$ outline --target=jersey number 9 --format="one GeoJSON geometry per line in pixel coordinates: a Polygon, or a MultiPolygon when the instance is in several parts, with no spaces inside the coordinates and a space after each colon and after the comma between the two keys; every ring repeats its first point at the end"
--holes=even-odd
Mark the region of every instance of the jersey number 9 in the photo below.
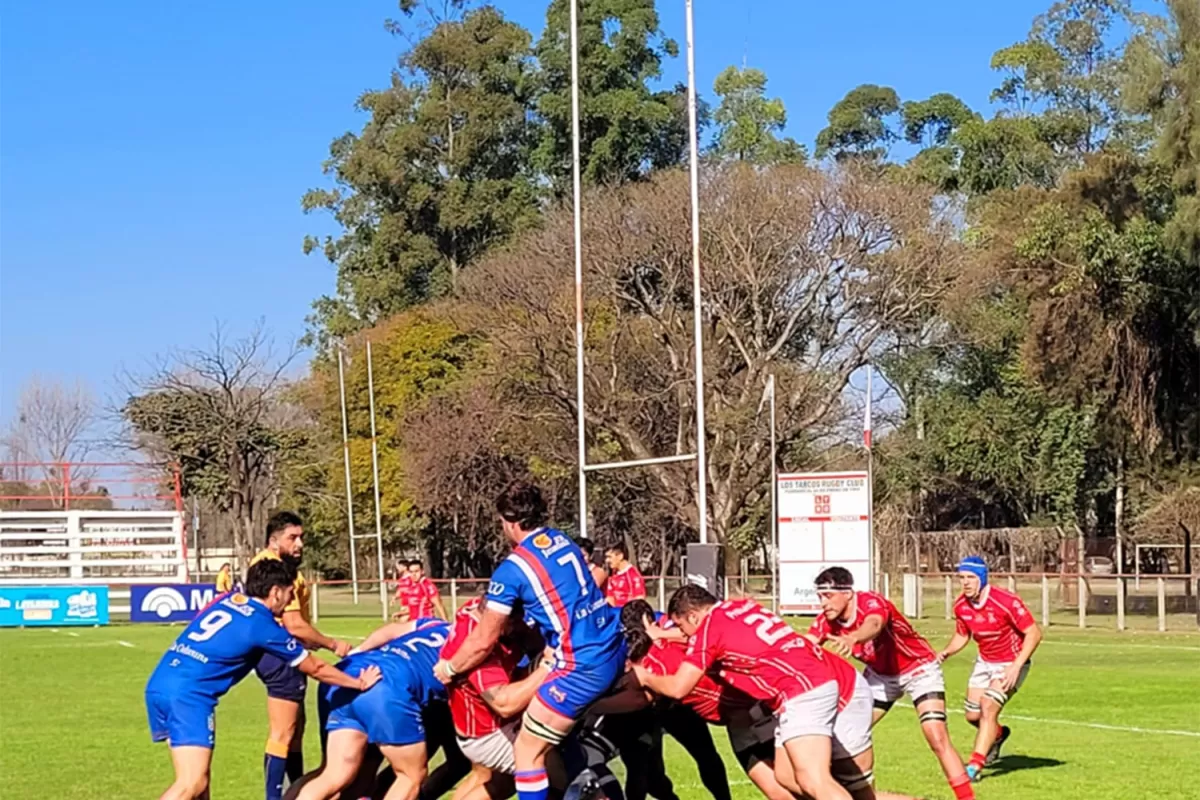
{"type": "Polygon", "coordinates": [[[192,632],[187,636],[191,640],[197,642],[204,642],[211,638],[232,620],[232,616],[227,611],[216,609],[207,614],[198,624],[200,630],[192,632]]]}

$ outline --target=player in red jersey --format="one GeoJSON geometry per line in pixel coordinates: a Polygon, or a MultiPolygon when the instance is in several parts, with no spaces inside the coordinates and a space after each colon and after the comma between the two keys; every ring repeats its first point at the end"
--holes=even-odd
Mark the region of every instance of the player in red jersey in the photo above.
{"type": "MultiPolygon", "coordinates": [[[[635,667],[638,679],[651,691],[677,700],[689,696],[707,672],[717,674],[722,682],[762,703],[779,718],[775,738],[775,778],[785,789],[818,800],[873,799],[870,689],[853,668],[841,658],[820,649],[751,599],[719,602],[700,586],[686,585],[674,594],[667,610],[672,621],[691,639],[684,661],[672,676],[656,676],[643,667],[635,667]],[[837,779],[830,765],[836,761],[837,779]]],[[[658,629],[647,625],[653,637],[658,629]]]]}
{"type": "Polygon", "coordinates": [[[448,619],[435,583],[423,574],[423,564],[418,560],[413,560],[408,563],[407,572],[398,579],[395,599],[407,613],[408,619],[414,620],[436,616],[442,619],[448,619]]]}
{"type": "Polygon", "coordinates": [[[1004,706],[1022,685],[1029,671],[1032,655],[1042,640],[1042,632],[1020,597],[988,584],[988,567],[982,558],[973,556],[964,559],[957,567],[963,591],[955,604],[956,633],[938,658],[944,660],[959,652],[974,638],[978,646],[978,654],[974,669],[969,679],[965,708],[967,721],[978,728],[973,755],[967,765],[968,776],[979,781],[982,768],[998,760],[1001,746],[1011,733],[1010,728],[999,726],[999,716],[1004,706]]]}
{"type": "MultiPolygon", "coordinates": [[[[511,775],[515,770],[513,747],[519,727],[519,718],[552,668],[553,662],[542,659],[528,675],[515,681],[517,666],[524,654],[516,641],[524,631],[524,623],[514,616],[509,618],[504,634],[484,661],[465,675],[459,676],[448,686],[449,706],[460,749],[474,765],[471,774],[456,790],[453,800],[485,800],[489,797],[509,797],[515,790],[511,775]]],[[[451,658],[479,623],[480,597],[467,603],[455,616],[453,632],[440,654],[443,659],[451,658]]]]}
{"type": "Polygon", "coordinates": [[[609,575],[605,588],[606,599],[610,606],[621,607],[633,600],[646,598],[646,591],[644,579],[638,568],[630,561],[624,544],[618,542],[608,547],[605,554],[609,575]]]}
{"type": "Polygon", "coordinates": [[[846,568],[834,566],[822,571],[814,581],[823,612],[810,627],[808,637],[818,644],[827,642],[841,655],[856,658],[865,664],[863,676],[871,688],[874,699],[873,724],[878,722],[899,698],[907,693],[912,700],[927,742],[937,757],[957,800],[972,800],[974,793],[962,761],[950,738],[946,721],[945,684],[938,657],[930,645],[887,598],[871,591],[854,591],[852,574],[846,568]]]}

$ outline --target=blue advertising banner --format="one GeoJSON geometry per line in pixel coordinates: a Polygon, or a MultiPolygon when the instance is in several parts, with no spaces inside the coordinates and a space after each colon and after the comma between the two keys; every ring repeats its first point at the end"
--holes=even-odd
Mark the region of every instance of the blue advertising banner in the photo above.
{"type": "Polygon", "coordinates": [[[130,622],[187,622],[192,620],[200,610],[210,604],[216,595],[215,584],[200,584],[131,585],[130,612],[130,622]]]}
{"type": "Polygon", "coordinates": [[[105,625],[109,623],[109,591],[107,586],[62,586],[40,587],[15,586],[11,587],[0,587],[0,627],[105,625]]]}

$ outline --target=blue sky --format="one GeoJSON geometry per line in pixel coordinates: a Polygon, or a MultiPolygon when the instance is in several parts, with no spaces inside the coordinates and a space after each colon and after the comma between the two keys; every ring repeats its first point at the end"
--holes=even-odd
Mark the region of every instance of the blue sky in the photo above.
{"type": "MultiPolygon", "coordinates": [[[[394,0],[255,2],[24,2],[6,3],[0,43],[0,423],[8,418],[21,383],[34,373],[69,381],[82,378],[102,399],[114,391],[113,375],[174,347],[202,346],[219,319],[235,334],[263,319],[279,341],[301,336],[312,299],[333,289],[335,270],[320,257],[301,255],[302,236],[332,231],[328,218],[303,216],[298,199],[307,188],[324,184],[319,168],[333,137],[362,124],[352,105],[361,91],[384,86],[403,42],[384,32],[383,19],[397,14],[394,0]]],[[[992,52],[1024,37],[1032,19],[1050,0],[967,3],[960,0],[816,2],[809,0],[696,0],[698,73],[706,95],[721,68],[745,62],[768,72],[770,93],[785,100],[790,134],[810,145],[832,104],[859,82],[891,84],[905,100],[948,90],[982,111],[997,80],[987,67],[992,52]]],[[[542,27],[546,0],[499,0],[504,13],[536,32],[542,27]]],[[[683,45],[683,0],[659,0],[664,28],[683,45]]],[[[683,79],[683,58],[667,65],[667,80],[683,79]]]]}

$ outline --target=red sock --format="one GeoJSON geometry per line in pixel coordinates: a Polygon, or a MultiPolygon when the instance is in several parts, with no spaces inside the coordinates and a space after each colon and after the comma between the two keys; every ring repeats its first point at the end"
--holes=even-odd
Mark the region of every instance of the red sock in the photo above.
{"type": "Polygon", "coordinates": [[[986,761],[987,757],[985,753],[974,752],[969,760],[968,765],[973,765],[981,769],[986,761]]]}
{"type": "Polygon", "coordinates": [[[965,773],[963,773],[953,779],[949,779],[949,784],[952,789],[957,800],[975,800],[975,796],[971,782],[965,773]]]}

